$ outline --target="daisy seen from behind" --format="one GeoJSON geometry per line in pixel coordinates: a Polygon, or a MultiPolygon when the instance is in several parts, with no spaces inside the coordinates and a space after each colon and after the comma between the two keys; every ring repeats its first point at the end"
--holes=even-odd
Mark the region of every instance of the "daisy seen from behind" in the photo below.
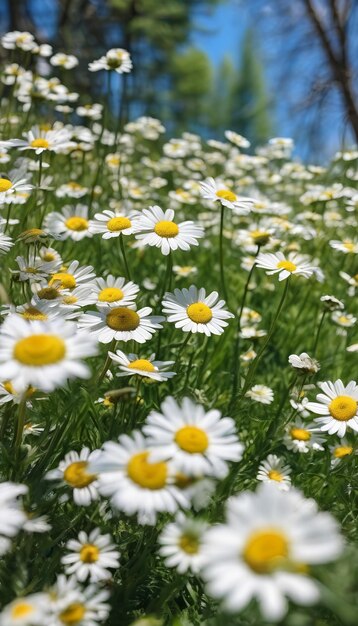
{"type": "Polygon", "coordinates": [[[231,498],[227,504],[226,522],[213,527],[204,535],[203,548],[204,564],[202,570],[202,575],[207,584],[208,594],[223,600],[226,611],[239,612],[254,598],[258,601],[260,612],[266,620],[281,620],[288,608],[287,597],[296,603],[308,606],[317,602],[320,596],[318,584],[305,573],[305,566],[329,562],[338,557],[344,548],[338,529],[338,525],[329,513],[319,512],[313,499],[306,500],[297,490],[283,492],[271,485],[262,484],[255,493],[246,492],[231,498]]]}
{"type": "Polygon", "coordinates": [[[228,474],[228,462],[237,462],[241,459],[244,447],[238,440],[234,421],[228,417],[222,417],[221,412],[213,408],[207,412],[202,406],[194,403],[188,398],[184,398],[180,406],[173,397],[167,397],[161,405],[161,412],[152,411],[147,418],[143,431],[153,452],[153,459],[171,459],[177,471],[189,476],[211,476],[222,478],[228,474]]]}
{"type": "Polygon", "coordinates": [[[307,410],[319,415],[314,421],[319,425],[320,430],[329,434],[336,434],[340,437],[344,437],[348,427],[358,433],[358,386],[355,381],[351,381],[345,386],[339,378],[336,382],[327,381],[317,384],[323,393],[319,393],[316,398],[317,402],[308,402],[306,405],[307,410]]]}
{"type": "Polygon", "coordinates": [[[203,333],[208,336],[212,334],[219,335],[223,333],[225,327],[229,324],[226,320],[235,316],[232,313],[224,309],[225,304],[225,300],[218,300],[218,293],[214,291],[207,296],[205,289],[196,287],[192,284],[189,289],[175,289],[173,293],[166,293],[162,303],[163,311],[167,316],[168,322],[175,323],[175,328],[181,328],[184,332],[203,333]]]}
{"type": "Polygon", "coordinates": [[[162,254],[167,256],[170,252],[179,249],[187,251],[193,246],[198,246],[198,238],[204,237],[204,232],[202,228],[191,221],[187,221],[179,223],[174,222],[175,213],[171,208],[164,211],[158,206],[152,206],[148,209],[144,209],[138,218],[136,225],[136,239],[140,241],[143,246],[147,245],[156,247],[161,249],[162,254]]]}

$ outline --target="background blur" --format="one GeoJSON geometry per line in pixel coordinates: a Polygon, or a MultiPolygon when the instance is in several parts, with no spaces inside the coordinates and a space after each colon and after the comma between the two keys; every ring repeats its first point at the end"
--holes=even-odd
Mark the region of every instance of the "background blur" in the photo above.
{"type": "Polygon", "coordinates": [[[173,135],[186,130],[221,139],[225,129],[234,130],[249,138],[254,145],[272,136],[293,136],[297,147],[296,152],[301,158],[325,161],[338,149],[358,143],[357,75],[358,71],[358,0],[0,0],[0,30],[30,30],[39,42],[52,44],[55,52],[64,51],[80,57],[80,65],[64,77],[67,85],[80,93],[82,103],[90,100],[101,101],[105,88],[106,73],[91,74],[87,70],[88,61],[96,59],[110,47],[125,47],[133,57],[134,71],[126,77],[117,77],[111,86],[111,107],[114,115],[121,107],[128,119],[144,114],[160,118],[173,135]]]}

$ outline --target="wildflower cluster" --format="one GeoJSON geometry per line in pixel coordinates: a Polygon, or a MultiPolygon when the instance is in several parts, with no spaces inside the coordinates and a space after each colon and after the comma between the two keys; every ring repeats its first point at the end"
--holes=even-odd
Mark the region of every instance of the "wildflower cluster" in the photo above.
{"type": "MultiPolygon", "coordinates": [[[[293,141],[279,137],[252,151],[247,139],[230,130],[223,141],[205,140],[189,132],[171,139],[160,121],[146,116],[114,128],[107,124],[108,102],[91,103],[61,83],[79,59],[36,42],[31,33],[15,31],[2,36],[2,46],[12,54],[1,75],[8,108],[1,120],[0,233],[1,272],[0,377],[1,450],[0,467],[0,626],[95,626],[99,624],[172,624],[245,625],[285,619],[287,625],[315,623],[323,616],[332,624],[353,623],[353,571],[347,570],[345,556],[354,555],[355,476],[358,422],[358,384],[354,381],[357,346],[355,331],[357,319],[357,150],[339,152],[328,167],[305,165],[292,158],[293,141]]],[[[89,72],[128,74],[133,67],[129,52],[117,47],[89,64],[89,72]]]]}

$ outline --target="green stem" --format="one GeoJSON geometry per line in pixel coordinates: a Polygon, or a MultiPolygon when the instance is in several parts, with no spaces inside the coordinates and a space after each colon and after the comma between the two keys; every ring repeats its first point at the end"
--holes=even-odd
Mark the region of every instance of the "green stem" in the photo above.
{"type": "Polygon", "coordinates": [[[223,237],[224,220],[225,206],[221,205],[220,227],[219,246],[219,253],[220,271],[221,287],[223,295],[227,303],[228,299],[225,281],[224,266],[223,237]]]}
{"type": "Polygon", "coordinates": [[[289,284],[289,279],[287,279],[278,307],[265,340],[260,351],[254,360],[248,372],[243,389],[242,390],[242,395],[244,395],[248,389],[267,346],[272,336],[275,329],[276,324],[279,317],[285,301],[287,295],[289,284]]]}
{"type": "Polygon", "coordinates": [[[131,275],[126,256],[124,243],[123,236],[124,235],[120,234],[119,239],[120,247],[123,259],[125,271],[126,278],[127,280],[131,280],[131,275]]]}
{"type": "MultiPolygon", "coordinates": [[[[255,268],[256,263],[254,262],[252,266],[248,275],[244,290],[240,309],[237,322],[236,340],[235,341],[233,357],[233,376],[232,393],[230,402],[229,407],[230,411],[235,401],[240,381],[240,361],[239,357],[240,347],[240,342],[241,320],[246,301],[248,291],[250,282],[255,268]]],[[[255,259],[259,253],[260,249],[259,245],[256,252],[255,259]]]]}
{"type": "Polygon", "coordinates": [[[172,268],[172,256],[170,251],[167,257],[167,264],[161,293],[159,297],[159,302],[160,304],[162,300],[165,293],[166,293],[167,289],[170,289],[171,280],[172,268]]]}
{"type": "Polygon", "coordinates": [[[312,351],[312,356],[315,356],[317,348],[321,330],[323,325],[324,320],[327,312],[328,311],[324,310],[321,316],[321,318],[318,326],[314,344],[312,351]]]}
{"type": "Polygon", "coordinates": [[[115,350],[116,343],[117,343],[115,339],[113,339],[109,347],[104,365],[97,380],[96,385],[99,386],[103,380],[109,367],[111,360],[111,356],[110,358],[109,352],[115,350]]]}
{"type": "Polygon", "coordinates": [[[25,422],[26,404],[26,390],[23,395],[19,404],[17,423],[16,433],[15,442],[14,440],[15,457],[17,461],[19,454],[19,450],[22,442],[23,432],[25,422]]]}

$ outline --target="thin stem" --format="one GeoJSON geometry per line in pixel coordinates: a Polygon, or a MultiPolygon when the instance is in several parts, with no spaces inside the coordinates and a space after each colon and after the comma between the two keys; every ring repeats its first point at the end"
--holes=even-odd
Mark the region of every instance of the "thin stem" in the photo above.
{"type": "Polygon", "coordinates": [[[248,389],[267,346],[272,336],[275,329],[276,324],[279,317],[285,301],[287,295],[289,284],[289,279],[287,279],[278,307],[265,340],[260,351],[254,360],[248,372],[243,389],[242,390],[242,395],[244,395],[248,389]]]}
{"type": "MultiPolygon", "coordinates": [[[[254,262],[252,266],[248,275],[244,290],[240,309],[237,322],[236,340],[235,341],[233,357],[233,378],[232,393],[230,402],[229,409],[231,409],[236,398],[237,392],[239,385],[240,360],[239,358],[240,346],[240,342],[241,320],[246,301],[248,291],[250,282],[255,268],[256,263],[254,262]]],[[[259,253],[260,249],[259,245],[256,252],[255,259],[259,253]]]]}
{"type": "Polygon", "coordinates": [[[324,310],[321,316],[320,321],[318,326],[314,344],[312,351],[312,355],[315,356],[319,340],[320,334],[327,311],[325,310],[324,310]]]}
{"type": "Polygon", "coordinates": [[[114,350],[117,343],[115,339],[113,339],[110,345],[105,362],[103,368],[100,373],[98,378],[97,381],[96,385],[99,386],[104,378],[109,367],[111,360],[111,356],[110,358],[109,352],[114,350]]]}
{"type": "Polygon", "coordinates": [[[119,239],[120,247],[123,259],[125,270],[125,272],[127,280],[131,280],[131,276],[129,267],[126,256],[124,243],[122,234],[120,234],[119,239]]]}
{"type": "Polygon", "coordinates": [[[26,392],[24,392],[19,405],[18,414],[16,433],[16,436],[14,444],[15,450],[15,455],[17,459],[20,446],[22,442],[23,432],[25,422],[26,404],[26,392]]]}
{"type": "Polygon", "coordinates": [[[225,206],[221,205],[220,227],[219,246],[219,253],[220,271],[221,287],[223,295],[227,303],[228,299],[227,292],[226,288],[224,270],[224,265],[223,236],[224,220],[225,206]]]}

